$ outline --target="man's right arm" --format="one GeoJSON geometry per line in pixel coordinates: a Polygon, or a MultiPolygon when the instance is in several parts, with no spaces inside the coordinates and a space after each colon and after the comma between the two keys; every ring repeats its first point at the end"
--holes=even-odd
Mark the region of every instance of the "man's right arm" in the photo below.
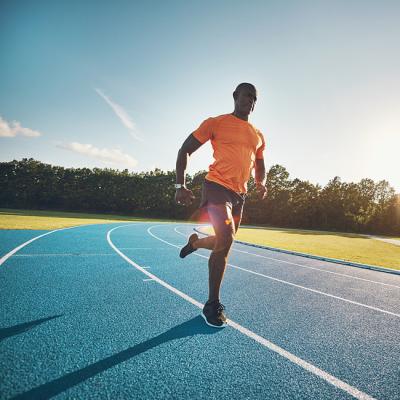
{"type": "Polygon", "coordinates": [[[185,141],[180,149],[178,153],[176,164],[176,183],[185,185],[185,173],[187,166],[188,160],[190,155],[198,149],[202,144],[202,143],[197,140],[191,133],[185,141]]]}
{"type": "Polygon", "coordinates": [[[183,185],[181,189],[177,189],[175,197],[177,203],[186,205],[190,204],[194,197],[191,191],[185,187],[185,178],[188,161],[190,155],[198,149],[202,144],[202,143],[195,138],[191,133],[185,141],[180,149],[178,153],[176,164],[176,183],[183,185]]]}

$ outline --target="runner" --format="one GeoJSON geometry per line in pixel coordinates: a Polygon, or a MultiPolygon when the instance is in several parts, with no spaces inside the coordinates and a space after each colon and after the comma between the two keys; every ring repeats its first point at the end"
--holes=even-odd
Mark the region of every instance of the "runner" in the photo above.
{"type": "Polygon", "coordinates": [[[235,236],[240,225],[247,188],[247,184],[253,168],[255,169],[255,178],[257,190],[261,198],[266,197],[265,176],[265,168],[263,154],[265,143],[262,133],[248,122],[248,116],[254,109],[257,98],[257,92],[255,86],[249,83],[240,83],[233,93],[234,103],[234,111],[230,114],[226,114],[206,119],[185,141],[179,151],[176,164],[176,192],[175,199],[177,204],[189,205],[194,198],[193,194],[185,185],[185,173],[189,157],[194,152],[209,139],[213,148],[215,161],[210,167],[203,184],[200,208],[205,209],[213,226],[215,235],[200,239],[195,233],[190,236],[187,244],[181,250],[179,257],[183,258],[200,248],[212,250],[209,260],[209,297],[202,311],[202,315],[208,325],[215,327],[222,328],[226,326],[225,308],[220,301],[220,289],[227,263],[227,258],[235,236]]]}

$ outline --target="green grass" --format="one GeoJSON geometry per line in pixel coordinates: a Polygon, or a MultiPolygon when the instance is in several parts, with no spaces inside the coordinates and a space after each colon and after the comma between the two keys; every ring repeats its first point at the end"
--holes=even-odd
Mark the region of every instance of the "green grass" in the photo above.
{"type": "Polygon", "coordinates": [[[100,214],[77,213],[67,212],[23,210],[5,209],[0,209],[0,229],[22,229],[45,230],[51,230],[79,225],[105,223],[124,221],[136,221],[165,222],[172,220],[166,220],[127,216],[100,214]]]}
{"type": "MultiPolygon", "coordinates": [[[[288,229],[264,228],[255,228],[243,227],[239,229],[236,239],[241,241],[315,255],[378,266],[400,270],[400,246],[387,243],[366,237],[362,235],[332,232],[288,229]]],[[[207,233],[212,233],[212,228],[208,228],[207,233]]]]}

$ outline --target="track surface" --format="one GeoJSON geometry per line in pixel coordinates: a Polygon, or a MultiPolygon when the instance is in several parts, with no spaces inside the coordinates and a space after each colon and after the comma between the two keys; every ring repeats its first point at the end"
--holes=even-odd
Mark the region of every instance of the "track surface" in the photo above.
{"type": "MultiPolygon", "coordinates": [[[[209,251],[201,250],[182,260],[178,257],[179,249],[193,230],[193,225],[132,223],[87,226],[53,232],[34,241],[11,256],[0,267],[0,399],[33,398],[192,399],[350,399],[355,398],[400,399],[400,276],[334,264],[235,244],[231,254],[222,289],[222,299],[231,322],[229,327],[221,330],[208,327],[199,315],[201,304],[207,300],[208,259],[209,251]]],[[[17,246],[45,232],[41,231],[0,231],[2,257],[17,246]]]]}

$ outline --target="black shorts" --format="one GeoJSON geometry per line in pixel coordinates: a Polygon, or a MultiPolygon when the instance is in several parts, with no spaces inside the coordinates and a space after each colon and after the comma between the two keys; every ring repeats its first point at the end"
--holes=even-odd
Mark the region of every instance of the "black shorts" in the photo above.
{"type": "Polygon", "coordinates": [[[246,194],[239,194],[221,185],[211,181],[205,180],[203,184],[202,191],[202,195],[201,199],[200,208],[207,209],[210,205],[215,204],[224,204],[232,211],[232,217],[235,219],[236,231],[239,226],[242,216],[244,204],[245,202],[246,194]]]}

